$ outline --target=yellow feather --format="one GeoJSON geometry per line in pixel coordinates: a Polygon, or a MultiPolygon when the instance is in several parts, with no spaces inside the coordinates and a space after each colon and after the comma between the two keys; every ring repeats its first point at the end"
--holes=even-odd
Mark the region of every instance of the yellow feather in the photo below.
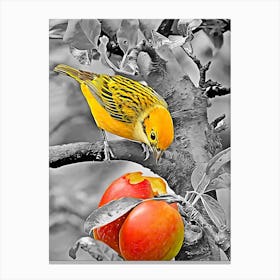
{"type": "Polygon", "coordinates": [[[151,88],[133,80],[120,76],[100,75],[84,71],[78,70],[66,65],[59,65],[55,67],[54,71],[66,74],[73,78],[80,83],[82,92],[88,104],[98,127],[109,132],[128,139],[145,143],[157,152],[164,150],[172,143],[174,135],[173,122],[164,99],[151,88]]]}

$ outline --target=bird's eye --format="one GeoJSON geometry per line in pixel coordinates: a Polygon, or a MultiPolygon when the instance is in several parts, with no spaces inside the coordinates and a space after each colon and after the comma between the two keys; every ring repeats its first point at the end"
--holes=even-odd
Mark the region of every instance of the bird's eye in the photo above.
{"type": "Polygon", "coordinates": [[[150,134],[152,140],[155,140],[156,137],[154,132],[151,132],[151,136],[150,134]]]}

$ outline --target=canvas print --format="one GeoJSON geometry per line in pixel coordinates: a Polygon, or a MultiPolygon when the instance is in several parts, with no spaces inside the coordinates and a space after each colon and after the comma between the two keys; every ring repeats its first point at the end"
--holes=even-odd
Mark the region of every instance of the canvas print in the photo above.
{"type": "Polygon", "coordinates": [[[49,259],[50,263],[65,262],[77,263],[81,261],[89,263],[143,261],[148,262],[230,262],[230,82],[230,19],[198,19],[49,19],[49,179],[49,259]]]}

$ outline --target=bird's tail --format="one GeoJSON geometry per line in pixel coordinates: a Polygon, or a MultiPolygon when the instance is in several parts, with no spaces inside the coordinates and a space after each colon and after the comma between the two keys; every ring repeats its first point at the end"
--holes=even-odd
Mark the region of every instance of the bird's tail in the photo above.
{"type": "Polygon", "coordinates": [[[76,69],[67,65],[62,64],[58,64],[54,69],[54,71],[59,73],[63,73],[71,77],[80,83],[82,83],[85,81],[89,80],[93,80],[96,76],[96,74],[89,72],[76,69]]]}

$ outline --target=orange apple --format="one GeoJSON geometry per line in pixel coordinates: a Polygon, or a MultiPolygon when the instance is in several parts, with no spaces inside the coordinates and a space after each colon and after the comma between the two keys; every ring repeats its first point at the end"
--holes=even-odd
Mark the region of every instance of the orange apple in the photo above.
{"type": "Polygon", "coordinates": [[[124,220],[119,233],[119,246],[121,254],[126,260],[170,260],[177,255],[183,243],[184,235],[184,226],[182,218],[178,211],[164,201],[156,201],[152,200],[150,201],[144,201],[133,209],[124,220]]]}

